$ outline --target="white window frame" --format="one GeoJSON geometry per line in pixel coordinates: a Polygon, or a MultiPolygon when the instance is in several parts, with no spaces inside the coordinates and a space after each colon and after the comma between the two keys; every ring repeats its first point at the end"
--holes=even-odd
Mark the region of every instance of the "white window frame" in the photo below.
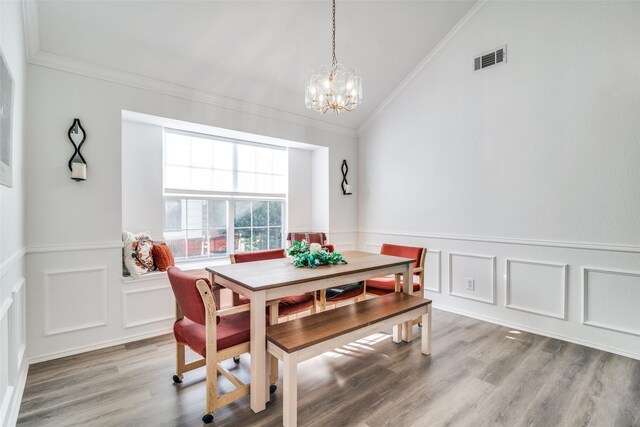
{"type": "MultiPolygon", "coordinates": [[[[200,260],[223,258],[235,253],[235,201],[250,201],[254,202],[265,201],[277,201],[282,202],[281,221],[281,247],[285,248],[285,232],[287,221],[287,209],[288,201],[287,193],[263,193],[212,191],[195,190],[175,188],[166,188],[164,180],[165,157],[166,145],[164,139],[167,133],[172,133],[205,139],[228,142],[233,144],[234,153],[233,157],[234,161],[233,187],[237,189],[237,145],[242,144],[262,147],[277,150],[288,151],[288,148],[274,145],[264,144],[218,136],[169,128],[164,128],[163,135],[163,202],[168,199],[175,199],[179,200],[188,199],[199,200],[206,199],[227,200],[227,254],[213,255],[209,252],[208,256],[189,257],[187,249],[184,256],[176,259],[185,262],[200,260]]],[[[163,236],[166,231],[165,216],[163,211],[163,236]]],[[[254,227],[252,223],[251,227],[239,227],[239,229],[253,228],[261,228],[261,226],[254,227]]],[[[278,227],[268,225],[268,220],[266,228],[278,227]]],[[[189,230],[185,227],[182,231],[189,230]]]]}

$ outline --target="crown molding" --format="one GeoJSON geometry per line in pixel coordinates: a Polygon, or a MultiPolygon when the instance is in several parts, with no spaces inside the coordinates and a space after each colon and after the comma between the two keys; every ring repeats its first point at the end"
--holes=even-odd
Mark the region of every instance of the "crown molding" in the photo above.
{"type": "Polygon", "coordinates": [[[27,62],[30,64],[106,81],[148,91],[223,108],[292,124],[357,138],[358,134],[357,129],[329,123],[294,113],[266,106],[219,95],[209,92],[153,78],[111,68],[44,51],[39,48],[38,11],[37,1],[31,0],[23,0],[23,12],[25,39],[25,43],[27,47],[27,62]]]}
{"type": "Polygon", "coordinates": [[[368,116],[358,129],[358,135],[362,135],[375,119],[391,104],[412,84],[419,74],[449,43],[472,19],[479,12],[485,8],[485,6],[494,0],[479,0],[474,5],[464,16],[425,57],[399,84],[375,110],[372,114],[368,116]]]}
{"type": "Polygon", "coordinates": [[[36,0],[22,0],[23,22],[26,54],[27,59],[33,56],[40,51],[39,40],[38,4],[36,0]]]}

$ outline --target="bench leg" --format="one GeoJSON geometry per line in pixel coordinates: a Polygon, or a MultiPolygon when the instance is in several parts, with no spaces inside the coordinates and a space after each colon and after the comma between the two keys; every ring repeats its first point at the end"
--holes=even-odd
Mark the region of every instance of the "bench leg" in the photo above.
{"type": "Polygon", "coordinates": [[[427,307],[427,313],[422,316],[422,320],[423,328],[422,326],[421,347],[422,353],[426,355],[431,355],[431,348],[432,326],[432,308],[430,303],[427,307]]]}
{"type": "Polygon", "coordinates": [[[392,340],[395,343],[399,343],[403,340],[401,339],[402,333],[402,324],[399,324],[394,326],[393,325],[392,340]]]}
{"type": "Polygon", "coordinates": [[[283,357],[283,400],[283,423],[284,427],[295,427],[297,424],[297,353],[285,353],[283,357]]]}

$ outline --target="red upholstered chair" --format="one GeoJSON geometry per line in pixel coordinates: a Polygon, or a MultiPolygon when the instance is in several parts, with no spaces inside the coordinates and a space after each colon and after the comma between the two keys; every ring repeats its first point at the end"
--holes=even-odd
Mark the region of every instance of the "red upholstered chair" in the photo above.
{"type": "MultiPolygon", "coordinates": [[[[387,244],[382,245],[380,253],[383,255],[388,255],[414,259],[413,270],[413,274],[419,278],[418,283],[413,282],[413,292],[418,294],[423,297],[424,295],[424,268],[427,249],[425,248],[387,244]]],[[[372,279],[365,280],[366,293],[377,296],[383,295],[402,290],[403,284],[401,278],[400,283],[400,289],[396,289],[395,277],[381,277],[372,279]]]]}
{"type": "MultiPolygon", "coordinates": [[[[313,314],[315,313],[315,301],[313,295],[308,293],[304,293],[291,296],[284,297],[279,300],[278,307],[278,316],[283,317],[295,314],[308,310],[313,314]]],[[[286,258],[286,254],[284,249],[274,249],[261,251],[230,254],[231,263],[239,263],[259,261],[286,258]]],[[[251,303],[249,299],[243,296],[234,293],[234,305],[251,303]]]]}
{"type": "MultiPolygon", "coordinates": [[[[238,306],[218,311],[210,283],[206,278],[200,278],[184,273],[175,267],[169,267],[167,271],[170,283],[176,299],[176,320],[173,328],[176,341],[176,373],[173,377],[174,383],[181,383],[184,373],[206,365],[206,413],[201,420],[209,424],[213,419],[214,411],[250,393],[250,385],[243,383],[220,365],[221,361],[236,357],[250,351],[250,328],[249,305],[238,306]],[[219,370],[237,389],[219,396],[217,390],[217,375],[219,370]],[[203,359],[185,364],[185,346],[202,356],[203,359]]],[[[275,386],[271,385],[271,392],[275,391],[275,386]]]]}

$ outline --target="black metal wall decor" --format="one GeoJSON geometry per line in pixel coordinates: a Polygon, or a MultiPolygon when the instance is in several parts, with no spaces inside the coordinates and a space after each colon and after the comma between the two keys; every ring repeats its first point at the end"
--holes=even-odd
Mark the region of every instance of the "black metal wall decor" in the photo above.
{"type": "Polygon", "coordinates": [[[75,150],[69,161],[68,166],[71,172],[71,179],[78,181],[86,180],[86,172],[87,164],[80,151],[80,150],[86,139],[86,133],[78,118],[74,118],[74,121],[68,131],[68,136],[75,150]]]}
{"type": "Polygon", "coordinates": [[[341,168],[343,178],[342,181],[341,186],[343,194],[344,195],[350,195],[352,194],[350,185],[349,185],[347,180],[348,166],[346,160],[343,160],[343,162],[341,168]]]}

